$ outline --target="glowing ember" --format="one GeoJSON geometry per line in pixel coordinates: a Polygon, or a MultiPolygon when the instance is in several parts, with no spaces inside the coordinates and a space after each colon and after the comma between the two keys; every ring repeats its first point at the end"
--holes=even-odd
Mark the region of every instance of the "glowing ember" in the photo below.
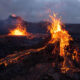
{"type": "Polygon", "coordinates": [[[11,15],[12,17],[16,17],[16,15],[14,14],[11,15]]]}
{"type": "Polygon", "coordinates": [[[12,30],[11,29],[9,35],[10,35],[23,36],[28,35],[27,31],[26,33],[26,28],[24,28],[20,25],[22,24],[18,24],[17,26],[18,27],[12,30]]]}
{"type": "Polygon", "coordinates": [[[56,16],[56,14],[52,15],[54,16],[50,16],[50,17],[52,21],[51,26],[48,27],[49,32],[50,30],[51,35],[51,39],[50,43],[54,43],[59,40],[60,40],[60,56],[64,56],[65,55],[64,48],[69,45],[69,41],[72,40],[71,36],[69,35],[67,31],[63,29],[61,25],[62,23],[61,24],[61,19],[59,17],[59,20],[56,16]]]}

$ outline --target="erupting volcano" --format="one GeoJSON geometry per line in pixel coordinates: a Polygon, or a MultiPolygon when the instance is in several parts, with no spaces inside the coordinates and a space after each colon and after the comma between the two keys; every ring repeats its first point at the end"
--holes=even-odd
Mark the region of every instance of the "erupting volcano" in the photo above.
{"type": "Polygon", "coordinates": [[[10,31],[9,35],[20,36],[27,36],[28,34],[26,30],[26,28],[22,27],[22,25],[21,24],[17,24],[17,27],[14,29],[10,30],[10,31]]]}

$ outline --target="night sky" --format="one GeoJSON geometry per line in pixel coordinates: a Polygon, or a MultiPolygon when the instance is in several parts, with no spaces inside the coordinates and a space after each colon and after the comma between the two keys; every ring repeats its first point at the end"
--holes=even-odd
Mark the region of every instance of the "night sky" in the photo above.
{"type": "Polygon", "coordinates": [[[31,22],[41,21],[47,19],[48,19],[48,17],[51,9],[52,14],[54,12],[55,12],[59,14],[59,16],[62,16],[62,21],[68,23],[80,23],[80,0],[0,0],[0,20],[5,19],[7,19],[8,16],[13,13],[17,15],[18,16],[20,16],[27,21],[33,21],[31,22]]]}

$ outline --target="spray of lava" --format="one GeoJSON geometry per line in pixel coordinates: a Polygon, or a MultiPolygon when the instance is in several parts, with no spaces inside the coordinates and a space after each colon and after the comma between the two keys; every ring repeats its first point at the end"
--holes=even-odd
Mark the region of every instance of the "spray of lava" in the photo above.
{"type": "Polygon", "coordinates": [[[69,45],[69,41],[73,39],[71,37],[66,30],[62,28],[61,23],[62,25],[60,17],[59,20],[56,16],[56,14],[53,14],[53,16],[50,16],[50,17],[52,21],[51,25],[49,26],[48,27],[49,32],[50,30],[51,35],[51,39],[50,43],[54,43],[59,40],[60,40],[60,56],[64,56],[65,54],[65,50],[64,52],[65,47],[69,45]]]}
{"type": "Polygon", "coordinates": [[[22,25],[21,24],[17,24],[17,27],[14,29],[10,30],[10,31],[9,35],[20,36],[25,36],[29,34],[26,30],[26,28],[22,27],[22,25]]]}

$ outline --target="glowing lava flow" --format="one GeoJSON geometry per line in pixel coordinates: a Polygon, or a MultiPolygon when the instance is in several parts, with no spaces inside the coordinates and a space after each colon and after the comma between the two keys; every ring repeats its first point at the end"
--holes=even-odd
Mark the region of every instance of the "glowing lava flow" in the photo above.
{"type": "Polygon", "coordinates": [[[0,65],[4,64],[5,66],[5,67],[9,65],[7,64],[18,63],[20,61],[21,61],[26,58],[23,58],[31,54],[31,52],[38,52],[46,48],[46,46],[45,46],[37,49],[31,49],[20,52],[16,52],[13,54],[11,54],[5,57],[6,58],[1,58],[0,61],[0,65]]]}
{"type": "Polygon", "coordinates": [[[64,56],[65,54],[65,50],[64,52],[65,49],[64,48],[69,45],[69,41],[73,39],[71,37],[66,30],[62,28],[61,23],[62,25],[60,17],[59,20],[56,16],[56,14],[52,15],[54,16],[50,16],[50,17],[52,21],[51,25],[49,26],[48,27],[49,32],[50,30],[51,35],[51,39],[50,43],[54,43],[59,40],[60,40],[60,56],[64,56]]]}
{"type": "Polygon", "coordinates": [[[17,26],[18,27],[12,30],[11,29],[9,35],[22,36],[28,35],[27,31],[26,33],[26,28],[24,28],[20,25],[22,24],[18,24],[17,26]]]}

